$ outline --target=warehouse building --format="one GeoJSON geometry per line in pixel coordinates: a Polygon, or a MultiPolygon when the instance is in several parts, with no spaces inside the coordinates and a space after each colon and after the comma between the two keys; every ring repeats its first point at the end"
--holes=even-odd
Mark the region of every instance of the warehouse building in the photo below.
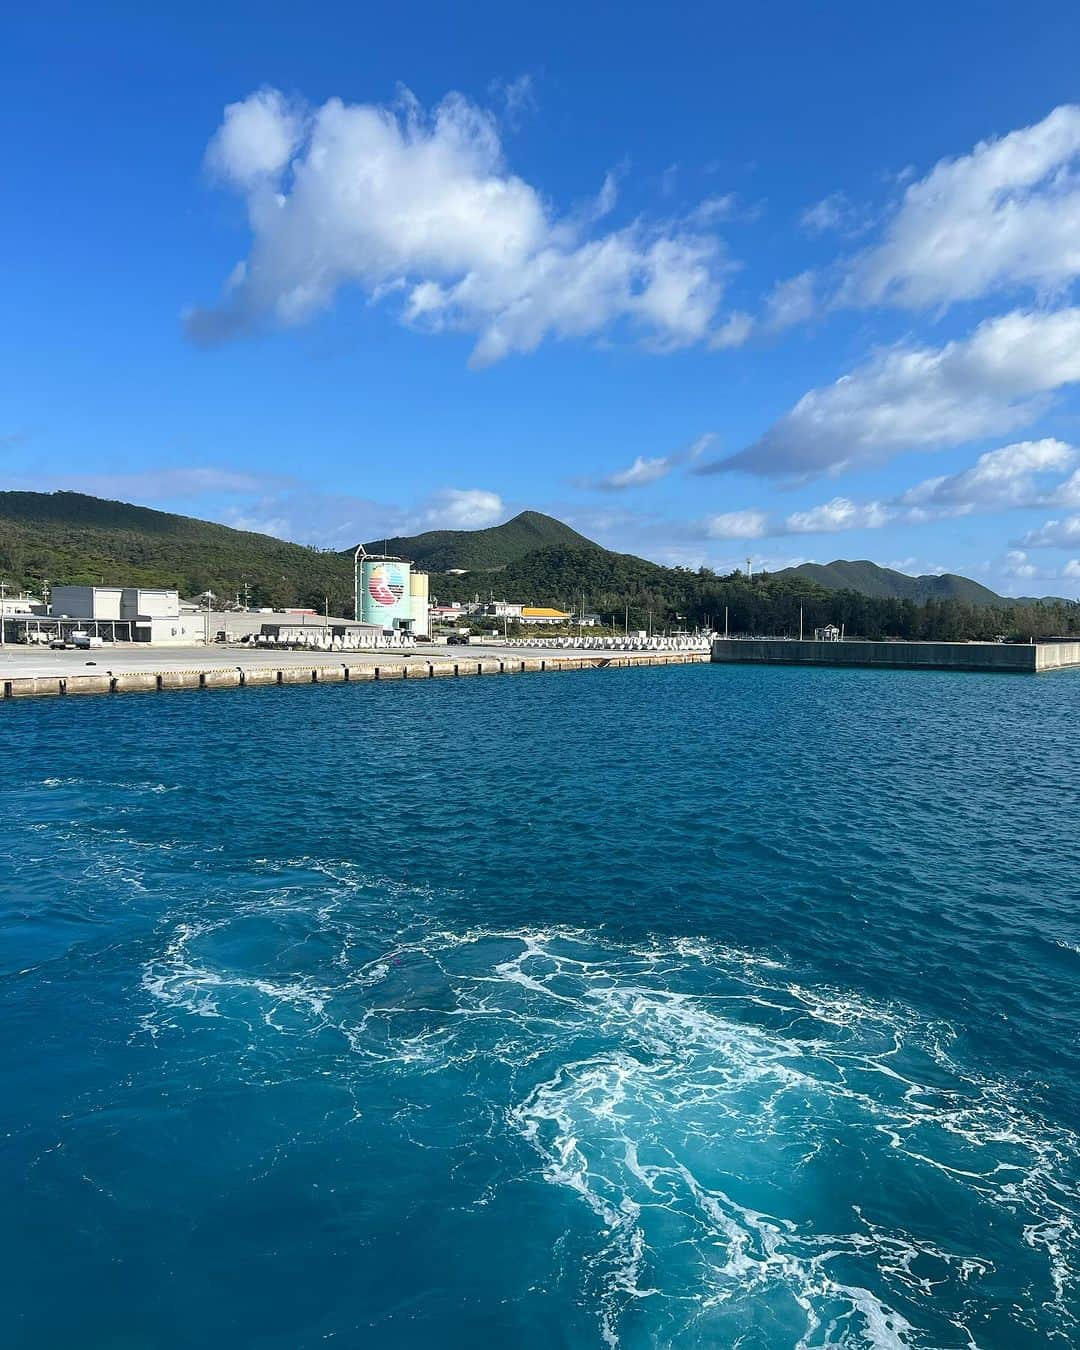
{"type": "Polygon", "coordinates": [[[212,612],[209,616],[210,641],[262,645],[290,645],[355,649],[379,645],[384,632],[380,627],[336,616],[319,614],[312,610],[290,609],[283,610],[255,609],[256,610],[212,612]]]}
{"type": "Polygon", "coordinates": [[[114,586],[58,585],[53,588],[51,599],[51,616],[61,631],[70,626],[66,621],[77,620],[80,628],[108,640],[126,640],[146,643],[188,645],[204,640],[206,633],[206,615],[195,606],[181,602],[175,589],[114,586]]]}

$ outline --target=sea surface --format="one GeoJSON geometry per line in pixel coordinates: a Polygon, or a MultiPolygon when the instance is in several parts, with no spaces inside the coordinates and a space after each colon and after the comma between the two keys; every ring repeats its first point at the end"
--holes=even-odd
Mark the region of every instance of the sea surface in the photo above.
{"type": "Polygon", "coordinates": [[[38,701],[0,706],[0,1337],[7,1350],[312,1350],[316,1347],[705,1347],[782,1350],[816,1347],[1080,1347],[1080,677],[698,666],[462,680],[38,701]]]}

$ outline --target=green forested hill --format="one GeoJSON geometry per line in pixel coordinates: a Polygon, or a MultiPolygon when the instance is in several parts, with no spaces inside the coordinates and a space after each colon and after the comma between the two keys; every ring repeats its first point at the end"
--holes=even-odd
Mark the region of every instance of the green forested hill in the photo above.
{"type": "Polygon", "coordinates": [[[883,599],[909,599],[921,604],[930,600],[955,600],[970,604],[1000,605],[1007,602],[994,592],[969,578],[949,573],[912,576],[863,560],[856,561],[836,560],[828,564],[805,563],[782,571],[776,575],[799,575],[829,590],[850,590],[869,597],[883,599]]]}
{"type": "Polygon", "coordinates": [[[176,586],[185,597],[208,590],[229,599],[247,583],[257,604],[307,604],[322,608],[324,595],[334,611],[352,605],[352,561],[337,552],[322,551],[188,517],[76,493],[0,492],[0,574],[11,584],[39,592],[43,578],[53,583],[123,583],[176,586]]]}
{"type": "MultiPolygon", "coordinates": [[[[963,578],[907,578],[869,563],[834,563],[823,569],[806,567],[748,579],[739,572],[720,577],[708,569],[671,568],[597,546],[550,517],[528,512],[493,530],[441,532],[386,543],[432,571],[431,593],[443,601],[497,598],[595,612],[635,628],[711,623],[722,628],[726,608],[731,632],[797,634],[801,606],[806,630],[828,622],[844,623],[850,635],[929,638],[987,638],[1003,632],[1025,637],[1080,632],[1080,605],[1064,601],[1010,602],[963,578]],[[880,587],[897,585],[890,578],[913,584],[902,596],[880,587]],[[949,583],[944,590],[920,591],[922,581],[949,583]],[[460,565],[475,569],[456,577],[439,570],[460,565]],[[878,587],[872,595],[858,589],[878,587]]],[[[189,597],[210,589],[225,601],[248,585],[257,605],[303,604],[344,614],[352,613],[352,552],[322,551],[188,517],[74,493],[0,492],[0,577],[10,585],[40,592],[41,583],[124,583],[174,586],[189,597]]]]}
{"type": "Polygon", "coordinates": [[[627,619],[631,628],[706,625],[722,629],[726,610],[731,632],[798,636],[801,609],[805,634],[829,622],[844,624],[849,635],[935,639],[992,638],[1003,633],[1021,637],[1080,632],[1080,605],[1066,601],[1020,603],[994,596],[995,604],[932,598],[918,604],[913,598],[871,597],[849,590],[830,590],[793,569],[749,578],[738,572],[721,577],[707,569],[669,568],[629,555],[591,546],[584,548],[548,548],[528,554],[495,575],[474,572],[461,577],[432,576],[432,590],[441,601],[506,598],[525,603],[552,604],[575,613],[583,607],[620,627],[627,619]]]}
{"type": "Polygon", "coordinates": [[[559,546],[573,548],[598,546],[557,519],[538,512],[524,511],[502,525],[474,530],[434,530],[414,536],[401,536],[369,542],[364,547],[370,552],[386,552],[412,560],[420,567],[433,572],[443,572],[453,569],[486,570],[501,568],[537,550],[559,546]]]}

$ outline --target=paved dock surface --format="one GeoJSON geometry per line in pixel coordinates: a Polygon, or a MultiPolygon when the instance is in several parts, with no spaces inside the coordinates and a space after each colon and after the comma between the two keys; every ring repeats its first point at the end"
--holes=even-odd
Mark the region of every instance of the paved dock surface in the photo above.
{"type": "Polygon", "coordinates": [[[422,644],[409,654],[399,651],[329,651],[223,646],[197,647],[126,644],[90,650],[62,650],[9,644],[0,649],[0,680],[24,677],[62,677],[111,671],[114,675],[143,672],[225,670],[264,668],[305,668],[374,665],[390,667],[444,660],[517,659],[528,657],[553,658],[597,653],[576,652],[565,649],[526,649],[476,644],[462,645],[422,644]]]}
{"type": "Polygon", "coordinates": [[[0,650],[0,697],[6,700],[26,697],[227,688],[275,684],[317,684],[330,682],[517,674],[649,665],[686,664],[709,661],[708,652],[627,652],[561,648],[525,648],[485,644],[448,647],[432,643],[414,651],[335,652],[217,647],[179,648],[116,647],[77,651],[19,647],[0,650]]]}

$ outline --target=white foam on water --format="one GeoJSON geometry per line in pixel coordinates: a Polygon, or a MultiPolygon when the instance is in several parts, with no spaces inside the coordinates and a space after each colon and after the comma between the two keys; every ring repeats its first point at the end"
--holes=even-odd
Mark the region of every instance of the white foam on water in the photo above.
{"type": "Polygon", "coordinates": [[[1012,1085],[986,1079],[952,1060],[950,1028],[840,990],[804,987],[773,960],[690,937],[626,945],[578,928],[513,929],[440,927],[430,890],[363,874],[345,863],[266,863],[266,874],[309,871],[320,879],[303,900],[304,880],[289,876],[273,891],[249,891],[208,919],[172,920],[162,950],[143,970],[149,1032],[183,1032],[183,1018],[232,1018],[255,1036],[335,1036],[330,1069],[345,1082],[393,1080],[395,1096],[407,1098],[410,1076],[448,1074],[491,1105],[493,1138],[518,1142],[536,1161],[519,1178],[566,1195],[593,1224],[593,1239],[567,1267],[580,1299],[595,1310],[599,1337],[613,1349],[646,1324],[651,1344],[734,1344],[753,1310],[767,1309],[794,1350],[830,1345],[896,1350],[935,1345],[970,1347],[993,1299],[994,1261],[975,1246],[986,1215],[1029,1265],[1013,1307],[994,1310],[1030,1335],[1024,1300],[1047,1333],[1070,1337],[1077,1291],[1079,1139],[1022,1111],[1012,1085]],[[307,921],[327,955],[320,965],[265,975],[234,969],[213,956],[237,919],[254,914],[307,921]],[[901,1228],[870,1192],[846,1201],[845,1178],[829,1171],[846,1150],[867,1162],[869,1185],[887,1168],[893,1185],[938,1186],[968,1226],[951,1237],[921,1230],[918,1212],[901,1228]],[[380,931],[386,939],[376,955],[357,959],[380,931]],[[934,1068],[932,1085],[919,1080],[927,1064],[934,1068]]]}
{"type": "Polygon", "coordinates": [[[40,781],[40,786],[48,788],[67,787],[91,787],[97,792],[112,790],[125,792],[162,794],[179,790],[179,786],[170,786],[159,782],[147,781],[99,780],[76,776],[61,777],[51,776],[40,781]]]}

